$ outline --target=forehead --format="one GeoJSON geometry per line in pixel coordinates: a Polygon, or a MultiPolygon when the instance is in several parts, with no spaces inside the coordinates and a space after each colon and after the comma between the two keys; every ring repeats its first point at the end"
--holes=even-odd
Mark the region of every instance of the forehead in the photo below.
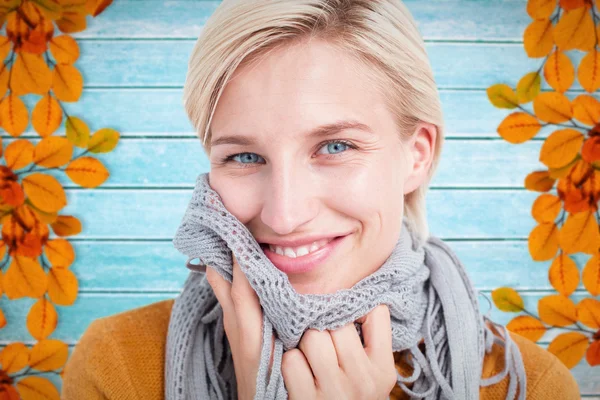
{"type": "Polygon", "coordinates": [[[217,105],[211,127],[214,139],[221,134],[248,133],[259,135],[275,132],[279,135],[283,134],[282,125],[290,132],[306,131],[318,124],[330,122],[335,119],[350,118],[366,120],[381,117],[377,115],[384,107],[383,98],[368,81],[366,73],[368,67],[324,41],[314,39],[311,43],[303,43],[275,50],[258,61],[239,67],[225,88],[217,105]]]}

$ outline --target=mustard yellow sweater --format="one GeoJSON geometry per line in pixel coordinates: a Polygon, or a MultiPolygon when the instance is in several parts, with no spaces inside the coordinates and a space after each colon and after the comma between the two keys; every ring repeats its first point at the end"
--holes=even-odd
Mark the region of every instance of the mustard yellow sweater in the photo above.
{"type": "MultiPolygon", "coordinates": [[[[168,325],[173,299],[168,299],[95,320],[89,326],[80,339],[66,365],[62,386],[61,400],[95,400],[99,399],[130,400],[158,400],[164,398],[164,355],[168,325]]],[[[578,386],[570,371],[553,355],[529,340],[518,335],[510,333],[522,351],[527,377],[527,400],[545,400],[552,399],[571,400],[580,399],[578,386]]],[[[488,377],[503,369],[502,349],[495,345],[493,350],[484,360],[483,376],[488,377]]],[[[496,385],[481,388],[479,396],[483,399],[504,400],[507,392],[508,384],[508,376],[496,385]]],[[[395,353],[398,371],[406,376],[410,374],[410,367],[402,362],[399,353],[395,353]]],[[[397,385],[390,396],[392,400],[409,399],[397,385]]]]}

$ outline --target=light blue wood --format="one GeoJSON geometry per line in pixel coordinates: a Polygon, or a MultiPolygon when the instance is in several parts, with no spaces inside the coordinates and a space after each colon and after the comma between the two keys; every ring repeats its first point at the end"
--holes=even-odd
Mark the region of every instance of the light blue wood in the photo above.
{"type": "MultiPolygon", "coordinates": [[[[66,186],[69,204],[63,213],[76,215],[83,223],[83,232],[72,239],[77,259],[71,268],[79,278],[80,294],[72,307],[59,307],[59,326],[52,336],[67,341],[73,347],[92,320],[176,296],[186,278],[185,257],[173,248],[171,240],[187,206],[197,174],[208,171],[210,166],[182,107],[182,88],[187,68],[187,58],[203,25],[220,1],[176,0],[118,0],[96,19],[88,18],[88,29],[74,35],[79,41],[81,56],[76,65],[84,75],[85,91],[77,103],[63,103],[64,109],[88,122],[93,131],[107,126],[116,129],[123,135],[116,151],[98,156],[112,173],[104,185],[94,190],[81,189],[62,174],[54,174],[66,186]]],[[[544,128],[532,141],[516,146],[503,142],[496,132],[498,124],[512,111],[495,109],[487,100],[486,89],[497,82],[514,86],[522,75],[538,68],[542,59],[528,59],[522,46],[522,33],[531,20],[525,11],[526,0],[405,0],[424,37],[444,110],[446,143],[440,167],[431,185],[428,208],[431,231],[448,242],[465,265],[474,284],[487,295],[498,286],[512,286],[521,292],[529,309],[535,311],[538,298],[554,293],[547,279],[548,262],[533,262],[527,251],[527,237],[535,222],[530,215],[531,204],[539,194],[523,190],[523,180],[530,171],[543,168],[538,159],[542,140],[555,128],[544,128]]],[[[10,323],[0,331],[0,347],[16,340],[33,343],[25,327],[25,316],[34,299],[11,301],[2,296],[0,304],[10,323]]],[[[598,372],[583,361],[572,370],[586,399],[600,399],[598,372]]],[[[492,310],[492,318],[506,324],[514,315],[492,310]]],[[[567,95],[571,98],[583,93],[577,81],[567,95]]],[[[30,111],[40,96],[24,96],[30,111]]],[[[584,54],[574,51],[567,54],[576,65],[584,54]]],[[[590,256],[579,254],[574,259],[582,267],[590,256]]],[[[30,126],[22,138],[39,138],[30,126]]],[[[581,285],[573,297],[574,301],[585,295],[581,285]]],[[[545,348],[556,332],[545,336],[542,344],[545,348]]],[[[481,296],[482,309],[487,310],[487,304],[481,296]]],[[[3,137],[3,147],[12,141],[3,137]]]]}

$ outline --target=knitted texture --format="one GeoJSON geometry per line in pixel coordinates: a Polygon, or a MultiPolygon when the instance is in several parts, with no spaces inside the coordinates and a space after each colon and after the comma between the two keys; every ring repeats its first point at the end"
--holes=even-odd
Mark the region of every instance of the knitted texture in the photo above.
{"type": "MultiPolygon", "coordinates": [[[[380,268],[348,289],[342,289],[332,294],[299,294],[292,287],[287,276],[272,264],[247,228],[226,209],[219,195],[210,187],[208,173],[198,175],[191,200],[173,241],[174,246],[189,258],[186,265],[191,271],[180,294],[173,305],[167,338],[165,365],[165,396],[167,400],[186,399],[237,399],[237,389],[231,352],[224,333],[223,311],[205,277],[206,267],[214,268],[227,281],[232,282],[232,252],[258,297],[263,311],[263,341],[255,399],[288,399],[281,371],[281,359],[284,351],[296,347],[306,329],[333,330],[356,320],[380,304],[385,304],[390,308],[393,352],[407,350],[412,356],[413,374],[408,377],[397,374],[399,387],[414,398],[439,399],[478,399],[480,385],[486,386],[499,382],[508,374],[511,380],[506,399],[515,399],[518,384],[519,399],[525,399],[526,381],[521,353],[504,328],[495,324],[480,313],[476,292],[468,278],[461,263],[446,244],[438,238],[430,237],[424,245],[420,245],[404,219],[400,236],[391,254],[380,268]],[[485,353],[490,352],[494,342],[505,347],[505,369],[495,376],[482,380],[482,365],[485,353]],[[270,342],[275,333],[275,342],[272,368],[269,374],[270,342]],[[502,332],[501,336],[496,336],[484,321],[488,321],[502,332]],[[425,343],[426,355],[417,347],[422,338],[425,343]],[[195,258],[200,260],[199,264],[190,263],[195,258]]],[[[355,322],[359,335],[361,326],[355,322]]]]}

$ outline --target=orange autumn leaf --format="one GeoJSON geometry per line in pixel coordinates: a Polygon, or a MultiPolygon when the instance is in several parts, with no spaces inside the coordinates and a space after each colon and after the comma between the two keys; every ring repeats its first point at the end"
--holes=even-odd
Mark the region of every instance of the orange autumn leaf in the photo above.
{"type": "Polygon", "coordinates": [[[8,85],[10,76],[10,72],[8,66],[7,68],[6,64],[2,63],[0,66],[0,98],[4,97],[8,89],[8,85]]]}
{"type": "Polygon", "coordinates": [[[0,104],[0,124],[11,136],[16,137],[20,136],[26,129],[29,123],[29,113],[23,101],[11,91],[11,94],[3,98],[0,104]]]}
{"type": "Polygon", "coordinates": [[[76,217],[70,216],[59,216],[55,222],[51,224],[51,226],[55,234],[62,237],[76,235],[81,232],[81,223],[76,217]]]}
{"type": "Polygon", "coordinates": [[[586,359],[589,365],[591,366],[595,366],[600,365],[600,340],[596,340],[592,343],[591,343],[587,350],[586,355],[586,359]]]}
{"type": "Polygon", "coordinates": [[[600,161],[600,136],[595,136],[587,139],[583,145],[581,152],[582,159],[589,163],[600,161]]]}
{"type": "Polygon", "coordinates": [[[67,360],[68,356],[68,345],[60,340],[54,339],[43,339],[38,342],[31,348],[29,361],[28,365],[32,368],[38,371],[52,371],[63,367],[67,360]]]}
{"type": "MultiPolygon", "coordinates": [[[[0,307],[0,329],[4,328],[7,324],[7,322],[6,318],[2,309],[0,307]]],[[[0,275],[1,277],[1,273],[0,275]]]]}
{"type": "Polygon", "coordinates": [[[600,249],[587,261],[582,272],[582,278],[583,284],[586,289],[591,295],[596,296],[600,295],[600,249]]]}
{"type": "Polygon", "coordinates": [[[108,171],[100,161],[92,157],[80,157],[69,164],[65,170],[66,173],[73,182],[83,187],[89,188],[93,188],[98,186],[105,182],[110,175],[108,171]]]}
{"type": "Polygon", "coordinates": [[[571,87],[575,80],[575,69],[569,57],[564,52],[557,50],[549,56],[544,66],[544,76],[549,85],[555,90],[560,93],[563,93],[571,87]]]}
{"type": "Polygon", "coordinates": [[[556,1],[540,0],[528,0],[526,9],[529,16],[533,19],[546,19],[550,17],[553,12],[556,8],[556,1]]]}
{"type": "Polygon", "coordinates": [[[14,170],[18,170],[27,166],[33,161],[33,154],[34,146],[29,140],[23,139],[19,139],[14,141],[7,145],[4,156],[6,162],[6,166],[14,170]]]}
{"type": "Polygon", "coordinates": [[[40,297],[36,303],[31,308],[27,316],[26,323],[29,333],[35,338],[39,340],[47,338],[56,328],[58,319],[58,315],[53,304],[44,297],[40,297]]]}
{"type": "Polygon", "coordinates": [[[45,212],[39,209],[29,201],[28,200],[28,204],[30,207],[36,214],[39,221],[46,224],[50,224],[54,222],[55,222],[58,217],[58,215],[56,212],[50,213],[45,212]]]}
{"type": "Polygon", "coordinates": [[[548,351],[557,356],[567,368],[571,369],[579,363],[585,354],[589,344],[589,340],[588,337],[581,333],[577,332],[570,332],[561,334],[554,338],[548,347],[548,351]]]}
{"type": "Polygon", "coordinates": [[[73,146],[67,138],[55,136],[48,136],[39,141],[34,150],[33,161],[36,164],[48,168],[53,168],[62,166],[68,163],[71,159],[73,152],[73,146]]]}
{"type": "Polygon", "coordinates": [[[102,128],[94,133],[89,140],[88,145],[88,151],[95,154],[102,153],[106,153],[112,151],[116,146],[120,137],[120,133],[115,130],[110,128],[102,128]]]}
{"type": "Polygon", "coordinates": [[[600,51],[594,50],[587,53],[580,62],[577,73],[578,79],[581,85],[586,91],[591,93],[594,92],[600,88],[600,51]]]}
{"type": "Polygon", "coordinates": [[[548,278],[551,284],[555,289],[556,291],[565,296],[569,296],[577,289],[580,280],[579,275],[579,270],[575,262],[566,254],[562,253],[554,259],[548,271],[548,278]]]}
{"type": "Polygon", "coordinates": [[[557,226],[553,221],[549,223],[542,223],[537,225],[530,233],[528,240],[528,248],[532,258],[537,261],[543,261],[551,259],[555,256],[559,248],[559,230],[557,226]]]}
{"type": "Polygon", "coordinates": [[[111,4],[113,0],[88,0],[87,3],[87,9],[88,13],[95,17],[99,15],[101,13],[111,4]]]}
{"type": "Polygon", "coordinates": [[[83,77],[77,68],[70,64],[56,64],[52,76],[52,89],[57,99],[66,102],[74,102],[80,99],[83,88],[83,77]]]}
{"type": "Polygon", "coordinates": [[[499,108],[512,109],[517,107],[519,102],[518,101],[516,92],[509,86],[505,84],[496,84],[489,87],[486,92],[491,103],[495,106],[499,108]]]}
{"type": "Polygon", "coordinates": [[[30,350],[24,344],[20,342],[10,343],[3,348],[0,352],[0,362],[1,368],[4,372],[9,373],[14,373],[21,370],[26,367],[29,359],[29,354],[30,350]]]}
{"type": "Polygon", "coordinates": [[[544,193],[539,196],[534,202],[532,206],[532,215],[535,220],[539,223],[549,223],[555,221],[562,208],[562,203],[559,197],[548,193],[544,193]]]}
{"type": "Polygon", "coordinates": [[[579,252],[584,252],[590,254],[595,254],[600,246],[600,236],[598,223],[592,210],[586,211],[569,215],[560,230],[559,237],[560,247],[568,254],[579,252]]]}
{"type": "Polygon", "coordinates": [[[48,277],[48,294],[52,302],[58,305],[62,305],[64,306],[71,305],[75,302],[78,292],[79,287],[77,278],[71,270],[64,268],[51,268],[48,277]]]}
{"type": "Polygon", "coordinates": [[[79,47],[77,43],[73,37],[69,35],[59,35],[61,36],[56,36],[51,39],[49,45],[51,53],[58,63],[63,64],[73,64],[79,57],[80,52],[79,47]]]}
{"type": "Polygon", "coordinates": [[[548,171],[534,171],[526,176],[524,184],[527,189],[532,191],[543,192],[547,192],[552,189],[556,180],[550,176],[548,171]]]}
{"type": "Polygon", "coordinates": [[[518,316],[511,320],[507,325],[507,329],[524,337],[534,342],[535,342],[542,338],[547,329],[539,320],[530,316],[525,315],[523,316],[518,316]]]}
{"type": "Polygon", "coordinates": [[[525,74],[519,81],[516,88],[516,92],[519,104],[531,102],[540,92],[541,90],[541,77],[539,72],[536,71],[525,74]]]}
{"type": "Polygon", "coordinates": [[[86,26],[86,17],[82,13],[66,11],[62,13],[61,18],[55,21],[60,31],[64,33],[74,33],[79,32],[85,30],[86,26]]]}
{"type": "MultiPolygon", "coordinates": [[[[2,179],[0,182],[0,200],[5,204],[15,207],[23,204],[25,199],[25,195],[23,190],[21,186],[16,180],[10,179],[2,179]]],[[[0,166],[0,170],[7,167],[0,166]]]]}
{"type": "Polygon", "coordinates": [[[539,300],[538,305],[538,313],[541,320],[548,325],[559,327],[564,327],[573,324],[577,321],[577,316],[576,307],[572,300],[562,295],[558,294],[556,295],[549,295],[539,300]]]}
{"type": "Polygon", "coordinates": [[[66,134],[67,139],[71,141],[75,146],[83,148],[87,148],[88,143],[90,138],[90,130],[88,126],[84,121],[77,117],[69,116],[65,124],[66,134]]]}
{"type": "Polygon", "coordinates": [[[550,53],[554,45],[553,30],[554,28],[551,21],[547,19],[543,19],[539,20],[535,20],[529,24],[525,30],[523,35],[524,47],[528,56],[531,58],[537,58],[544,57],[550,53]]]}
{"type": "Polygon", "coordinates": [[[578,320],[583,324],[591,328],[596,329],[600,329],[600,301],[596,299],[590,298],[583,298],[577,305],[577,312],[578,320]]]}
{"type": "Polygon", "coordinates": [[[493,290],[491,294],[493,301],[497,308],[502,311],[509,312],[518,312],[524,310],[524,304],[523,300],[519,294],[514,289],[507,287],[503,287],[493,290]]]}
{"type": "Polygon", "coordinates": [[[1,35],[0,36],[0,60],[5,60],[9,54],[12,48],[12,43],[8,37],[1,35]]]}
{"type": "Polygon", "coordinates": [[[589,51],[593,49],[595,45],[595,25],[591,14],[586,7],[565,11],[554,28],[553,33],[554,41],[561,51],[576,49],[584,51],[589,51]]]}
{"type": "Polygon", "coordinates": [[[75,253],[72,244],[66,239],[59,238],[57,239],[49,240],[46,244],[44,248],[44,252],[49,261],[53,268],[67,268],[74,262],[75,258],[75,253]]]}
{"type": "Polygon", "coordinates": [[[37,376],[27,376],[16,383],[17,390],[18,390],[22,400],[60,400],[60,395],[57,389],[51,381],[46,378],[44,378],[37,376]]]}
{"type": "Polygon", "coordinates": [[[574,118],[586,125],[595,125],[600,122],[600,101],[589,95],[582,94],[576,97],[573,102],[573,108],[574,118]]]}
{"type": "Polygon", "coordinates": [[[582,133],[573,129],[567,128],[555,131],[545,140],[541,148],[539,160],[550,168],[560,168],[570,163],[579,153],[585,138],[582,133]]]}
{"type": "Polygon", "coordinates": [[[572,106],[570,100],[563,94],[555,92],[542,92],[533,101],[533,107],[535,115],[541,120],[550,123],[556,124],[568,121],[572,118],[573,114],[572,106]]]}
{"type": "Polygon", "coordinates": [[[511,143],[516,144],[526,142],[535,136],[541,128],[541,125],[535,117],[523,112],[516,112],[507,116],[502,122],[497,129],[497,131],[502,138],[511,143]]]}
{"type": "Polygon", "coordinates": [[[41,296],[46,292],[48,285],[48,278],[38,261],[29,257],[14,255],[8,268],[3,277],[4,290],[8,298],[12,300],[27,297],[36,298],[41,296]]]}
{"type": "Polygon", "coordinates": [[[44,96],[43,96],[37,103],[32,113],[32,125],[41,137],[47,137],[56,131],[62,122],[63,112],[57,100],[48,93],[44,96]]]}
{"type": "Polygon", "coordinates": [[[560,0],[559,3],[560,7],[564,9],[565,10],[573,10],[573,9],[586,6],[589,0],[560,0]]]}
{"type": "Polygon", "coordinates": [[[21,51],[16,53],[16,58],[12,67],[10,85],[12,94],[19,96],[27,94],[32,94],[45,95],[50,89],[52,82],[52,74],[46,63],[41,55],[21,51]]]}
{"type": "Polygon", "coordinates": [[[25,177],[22,182],[25,193],[36,207],[46,212],[55,212],[65,207],[67,203],[65,191],[57,179],[49,175],[41,173],[35,173],[25,177]]]}

